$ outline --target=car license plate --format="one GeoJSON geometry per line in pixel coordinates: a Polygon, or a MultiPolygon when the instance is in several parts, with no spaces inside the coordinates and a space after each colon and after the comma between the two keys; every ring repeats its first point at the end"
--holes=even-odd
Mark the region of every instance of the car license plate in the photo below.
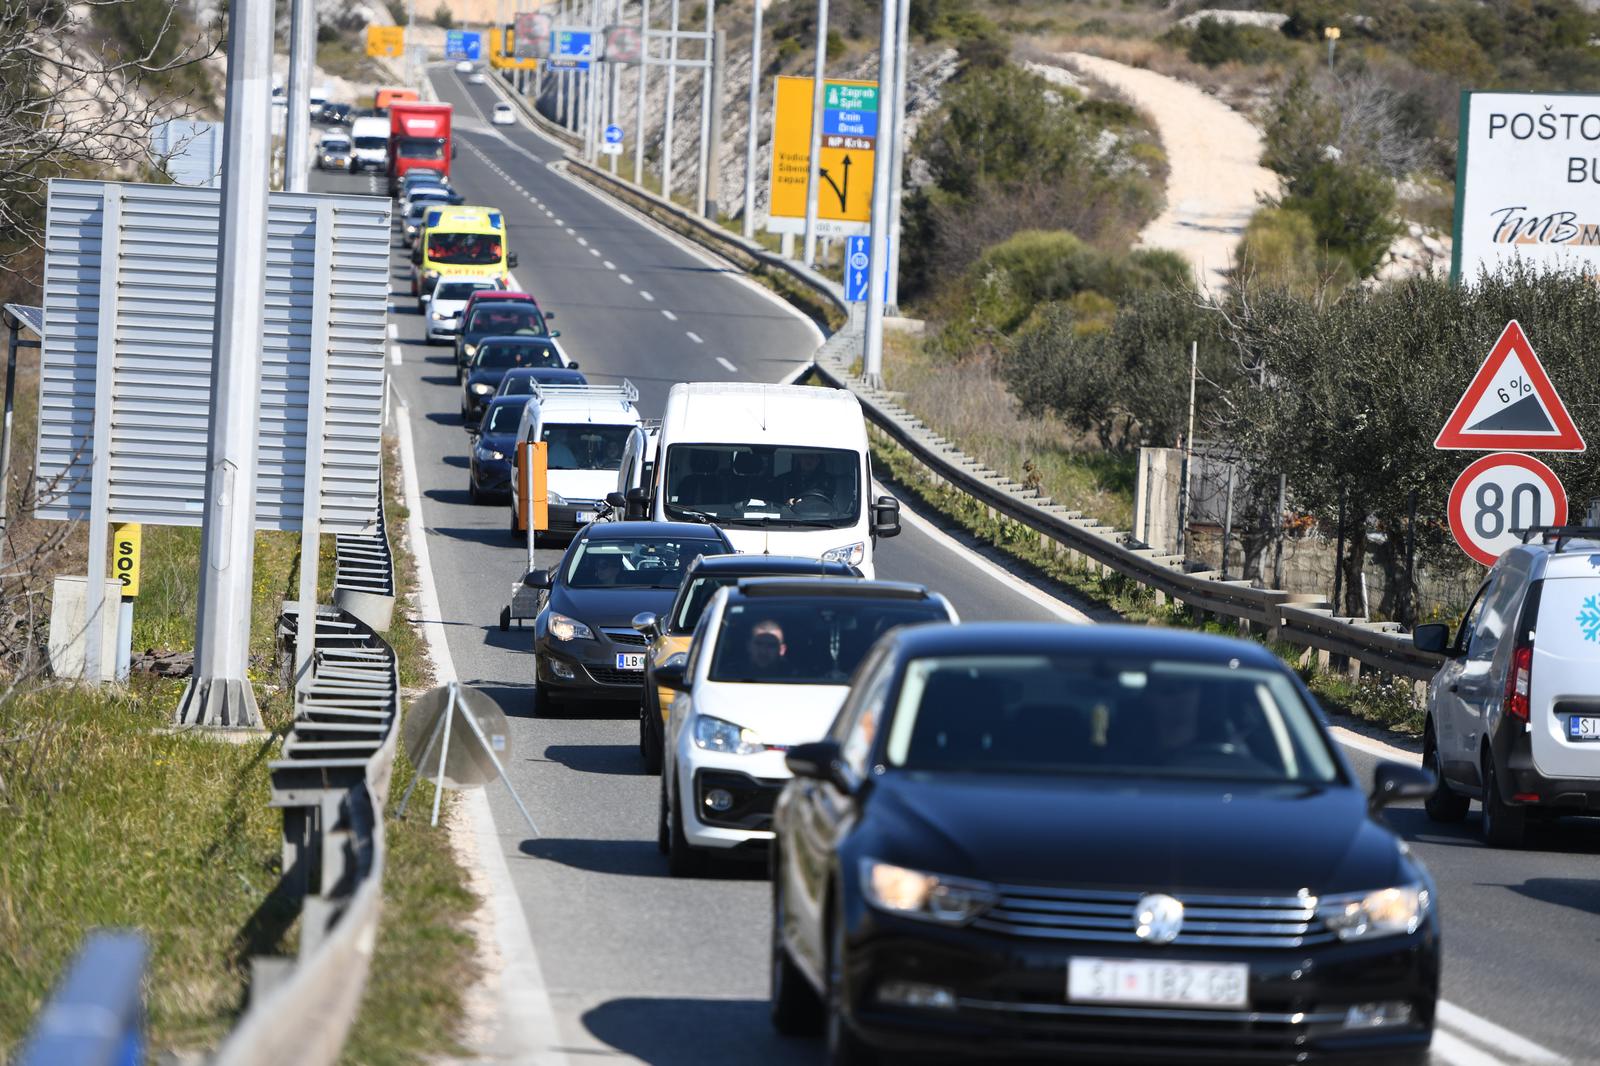
{"type": "Polygon", "coordinates": [[[1600,717],[1574,716],[1569,719],[1569,738],[1575,740],[1600,741],[1600,717]]]}
{"type": "Polygon", "coordinates": [[[645,654],[641,653],[617,653],[616,658],[616,669],[630,671],[642,671],[644,667],[645,654]]]}
{"type": "Polygon", "coordinates": [[[596,517],[596,512],[590,511],[577,511],[575,517],[576,521],[580,524],[590,523],[594,521],[596,517]]]}
{"type": "Polygon", "coordinates": [[[1073,1002],[1089,1002],[1184,1006],[1206,1008],[1235,1008],[1247,1006],[1248,965],[1074,957],[1069,962],[1068,999],[1073,1002]]]}

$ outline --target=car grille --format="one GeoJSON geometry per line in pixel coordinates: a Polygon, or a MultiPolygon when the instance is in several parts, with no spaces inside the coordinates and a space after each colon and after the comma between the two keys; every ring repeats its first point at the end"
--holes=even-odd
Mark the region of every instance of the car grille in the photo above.
{"type": "Polygon", "coordinates": [[[602,628],[602,633],[611,641],[617,644],[638,647],[645,647],[648,643],[647,637],[631,629],[602,628]]]}
{"type": "MultiPolygon", "coordinates": [[[[1017,936],[1112,943],[1139,943],[1132,914],[1143,894],[1129,891],[1102,891],[1002,885],[997,903],[972,924],[977,927],[1017,936]]],[[[1336,938],[1317,915],[1314,897],[1267,898],[1205,895],[1178,896],[1184,906],[1184,920],[1174,945],[1253,948],[1295,948],[1329,942],[1336,938]]]]}
{"type": "Polygon", "coordinates": [[[590,665],[584,667],[597,683],[608,685],[621,685],[638,686],[642,685],[644,674],[640,671],[619,670],[614,668],[590,665]]]}

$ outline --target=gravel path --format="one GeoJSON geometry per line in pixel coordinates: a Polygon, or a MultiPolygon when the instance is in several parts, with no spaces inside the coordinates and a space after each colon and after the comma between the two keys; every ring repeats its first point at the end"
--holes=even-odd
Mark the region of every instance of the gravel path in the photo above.
{"type": "MultiPolygon", "coordinates": [[[[1193,85],[1154,72],[1083,53],[1067,53],[1061,56],[1078,70],[1115,89],[1148,114],[1153,121],[1169,162],[1165,210],[1140,233],[1140,247],[1172,249],[1189,260],[1201,288],[1219,292],[1225,286],[1237,244],[1261,197],[1279,195],[1279,177],[1259,164],[1263,145],[1259,130],[1244,116],[1193,85]]],[[[1061,83],[1070,83],[1072,75],[1057,68],[1032,64],[1039,73],[1061,83]]]]}

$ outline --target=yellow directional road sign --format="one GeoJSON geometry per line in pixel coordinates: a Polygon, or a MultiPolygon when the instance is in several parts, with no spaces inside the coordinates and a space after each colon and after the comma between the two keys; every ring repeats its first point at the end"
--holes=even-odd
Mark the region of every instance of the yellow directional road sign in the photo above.
{"type": "MultiPolygon", "coordinates": [[[[878,85],[874,82],[829,79],[824,84],[824,121],[819,162],[818,231],[828,236],[863,233],[870,216],[878,116],[878,85]]],[[[768,229],[773,232],[802,232],[806,210],[813,78],[781,76],[776,79],[771,169],[771,205],[768,229]]]]}
{"type": "Polygon", "coordinates": [[[400,26],[390,26],[368,25],[366,35],[367,55],[373,57],[385,57],[398,58],[404,55],[404,28],[400,26]]]}
{"type": "Polygon", "coordinates": [[[113,577],[122,584],[122,595],[126,598],[135,598],[139,595],[141,567],[142,527],[140,523],[121,523],[114,526],[113,541],[113,577]]]}

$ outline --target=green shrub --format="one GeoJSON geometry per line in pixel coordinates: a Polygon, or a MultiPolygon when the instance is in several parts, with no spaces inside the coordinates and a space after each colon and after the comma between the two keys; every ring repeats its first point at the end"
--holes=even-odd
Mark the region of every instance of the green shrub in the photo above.
{"type": "Polygon", "coordinates": [[[433,15],[433,20],[436,25],[447,30],[454,27],[454,15],[447,3],[440,2],[433,15]]]}
{"type": "Polygon", "coordinates": [[[1328,257],[1319,245],[1316,229],[1310,217],[1302,212],[1282,207],[1267,206],[1256,212],[1247,227],[1236,254],[1237,266],[1243,281],[1250,286],[1287,290],[1307,298],[1327,287],[1337,292],[1354,281],[1354,272],[1342,257],[1328,257]]]}
{"type": "Polygon", "coordinates": [[[1282,207],[1308,216],[1321,246],[1345,259],[1359,277],[1370,276],[1401,229],[1394,217],[1396,200],[1392,181],[1366,166],[1325,162],[1290,183],[1290,194],[1282,200],[1282,207]]]}
{"type": "Polygon", "coordinates": [[[1187,55],[1191,61],[1210,67],[1215,67],[1229,62],[1256,64],[1284,57],[1289,52],[1281,34],[1258,27],[1241,25],[1208,17],[1200,20],[1189,36],[1187,55]]]}

